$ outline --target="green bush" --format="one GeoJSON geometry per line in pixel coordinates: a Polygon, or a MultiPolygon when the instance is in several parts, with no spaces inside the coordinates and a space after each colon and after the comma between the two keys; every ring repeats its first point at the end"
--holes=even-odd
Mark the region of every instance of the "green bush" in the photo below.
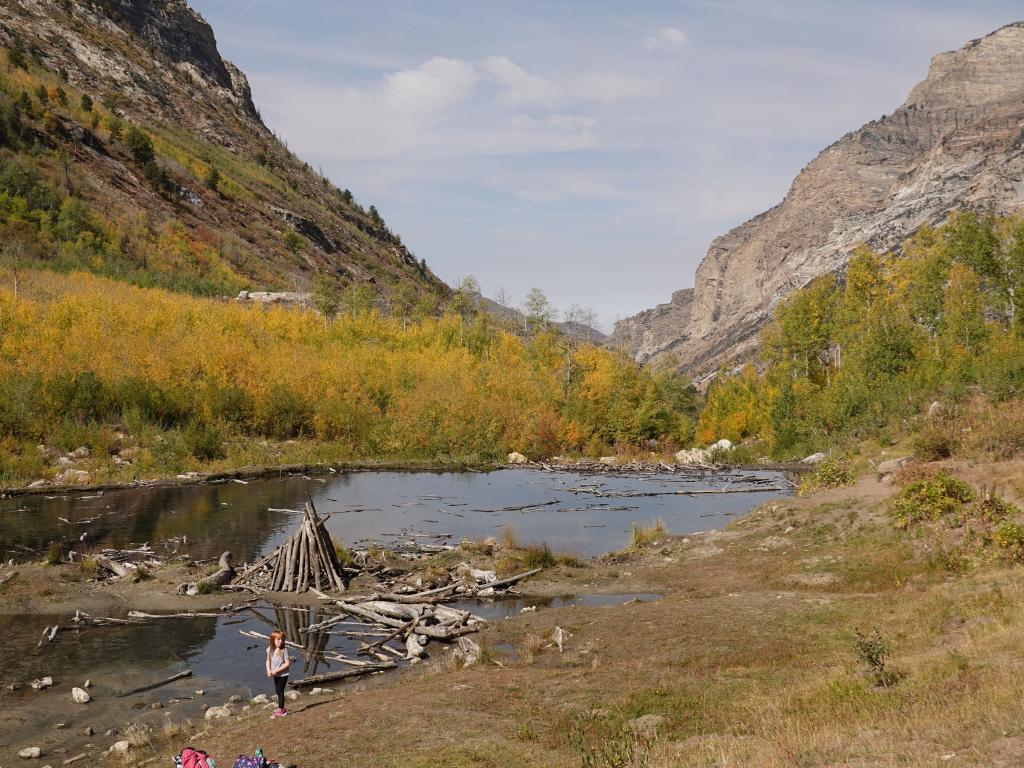
{"type": "Polygon", "coordinates": [[[1015,522],[1006,522],[999,526],[995,531],[992,538],[993,543],[1001,550],[1005,559],[1010,562],[1018,564],[1024,562],[1024,527],[1015,522]]]}
{"type": "Polygon", "coordinates": [[[226,454],[223,444],[224,440],[224,434],[218,426],[198,420],[193,420],[187,426],[183,434],[184,443],[188,451],[192,456],[201,461],[209,461],[224,458],[226,454]]]}
{"type": "Polygon", "coordinates": [[[852,466],[848,461],[827,457],[818,463],[814,467],[803,479],[798,490],[798,495],[805,495],[821,489],[851,486],[856,480],[856,475],[852,466]]]}
{"type": "Polygon", "coordinates": [[[945,472],[932,479],[915,482],[906,486],[890,501],[889,510],[894,525],[898,528],[904,529],[917,522],[935,521],[953,513],[961,511],[964,505],[973,501],[976,495],[970,486],[945,472]]]}
{"type": "Polygon", "coordinates": [[[945,422],[935,421],[930,421],[920,429],[913,439],[912,446],[915,458],[921,461],[934,461],[949,458],[955,454],[960,445],[960,439],[954,425],[945,422]]]}

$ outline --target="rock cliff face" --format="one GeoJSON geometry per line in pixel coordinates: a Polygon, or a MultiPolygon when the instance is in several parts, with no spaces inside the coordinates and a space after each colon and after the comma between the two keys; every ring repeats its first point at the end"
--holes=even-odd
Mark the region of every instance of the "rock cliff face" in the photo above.
{"type": "Polygon", "coordinates": [[[714,240],[697,270],[692,297],[678,291],[671,302],[619,322],[608,343],[625,347],[638,361],[652,361],[673,355],[680,368],[699,378],[720,366],[754,356],[758,332],[781,299],[827,271],[842,272],[852,250],[863,243],[880,250],[896,248],[921,225],[941,223],[955,209],[983,207],[1009,213],[1024,206],[1024,24],[1018,21],[955,51],[934,56],[927,76],[893,114],[867,124],[825,149],[797,176],[783,202],[714,240]]]}

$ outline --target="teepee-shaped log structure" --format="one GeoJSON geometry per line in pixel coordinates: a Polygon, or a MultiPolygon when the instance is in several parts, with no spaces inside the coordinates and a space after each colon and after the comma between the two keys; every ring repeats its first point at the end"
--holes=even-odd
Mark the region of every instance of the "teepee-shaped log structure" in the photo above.
{"type": "Polygon", "coordinates": [[[307,500],[303,512],[303,518],[297,530],[270,554],[244,571],[235,579],[234,584],[248,586],[263,590],[286,592],[305,592],[311,589],[341,592],[346,590],[342,567],[339,562],[332,542],[324,527],[325,520],[319,517],[311,500],[307,500]]]}

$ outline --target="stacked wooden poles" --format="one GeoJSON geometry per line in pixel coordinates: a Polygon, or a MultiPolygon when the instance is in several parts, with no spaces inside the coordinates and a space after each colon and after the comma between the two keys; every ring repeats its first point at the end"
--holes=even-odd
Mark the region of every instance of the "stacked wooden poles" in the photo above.
{"type": "Polygon", "coordinates": [[[303,519],[297,530],[271,554],[243,573],[235,583],[243,585],[247,584],[272,591],[285,592],[305,592],[311,589],[342,592],[346,590],[341,567],[329,536],[324,527],[324,520],[319,517],[311,500],[307,500],[303,512],[303,519]],[[266,568],[273,564],[268,578],[266,568]]]}

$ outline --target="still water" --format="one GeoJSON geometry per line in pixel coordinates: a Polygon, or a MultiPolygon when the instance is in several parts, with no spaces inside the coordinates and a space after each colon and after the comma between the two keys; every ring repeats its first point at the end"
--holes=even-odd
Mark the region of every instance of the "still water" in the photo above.
{"type": "MultiPolygon", "coordinates": [[[[66,550],[151,545],[158,554],[187,553],[196,559],[213,558],[228,549],[242,562],[271,551],[289,532],[308,493],[335,538],[356,547],[416,540],[436,544],[495,535],[510,526],[522,542],[538,542],[585,557],[624,547],[629,541],[631,523],[661,518],[673,534],[717,528],[763,501],[790,493],[786,479],[772,472],[734,472],[702,475],[589,475],[509,469],[490,472],[348,472],[320,478],[301,476],[167,488],[146,488],[0,500],[0,557],[27,561],[58,540],[66,550]],[[748,493],[698,494],[693,491],[755,489],[748,493]]],[[[322,656],[324,650],[354,655],[359,640],[341,633],[361,627],[338,624],[325,633],[307,633],[300,630],[327,617],[319,608],[297,608],[262,601],[246,609],[219,617],[167,620],[134,625],[62,631],[51,646],[35,648],[44,627],[59,622],[66,626],[69,617],[28,613],[0,616],[0,636],[5,637],[6,661],[0,670],[0,701],[6,721],[0,731],[0,759],[31,743],[54,749],[83,744],[82,728],[122,727],[128,718],[201,716],[201,704],[221,704],[233,693],[247,698],[270,689],[263,671],[264,641],[244,636],[240,631],[266,633],[277,625],[306,650],[293,652],[295,678],[340,668],[322,656]],[[168,677],[189,668],[194,676],[154,691],[121,698],[118,693],[168,677]],[[47,691],[7,690],[8,683],[29,681],[52,674],[56,685],[47,691]],[[85,706],[71,703],[70,688],[91,679],[94,701],[85,706]]],[[[656,599],[654,595],[570,595],[560,598],[522,598],[500,601],[468,601],[456,605],[494,622],[517,615],[523,608],[616,604],[631,599],[656,599]]],[[[127,609],[113,608],[106,615],[123,616],[127,609]]],[[[114,737],[92,738],[106,746],[114,737]]]]}

